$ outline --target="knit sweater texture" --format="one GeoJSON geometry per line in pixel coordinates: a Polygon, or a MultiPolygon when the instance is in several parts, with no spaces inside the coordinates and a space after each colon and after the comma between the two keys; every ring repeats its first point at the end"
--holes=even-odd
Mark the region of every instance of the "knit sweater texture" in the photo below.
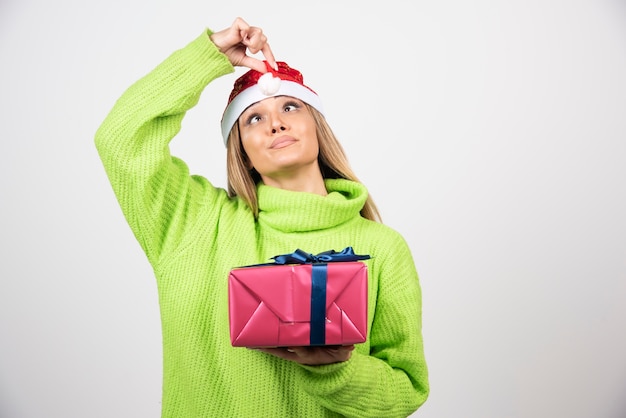
{"type": "Polygon", "coordinates": [[[325,179],[328,196],[285,190],[258,184],[259,214],[257,218],[239,197],[230,198],[223,188],[216,187],[202,176],[190,175],[187,164],[170,154],[168,144],[181,129],[182,118],[198,101],[205,87],[216,78],[235,71],[228,60],[209,39],[210,29],[167,58],[152,71],[128,88],[120,97],[96,133],[96,146],[124,215],[154,271],[158,289],[163,341],[163,377],[162,416],[175,418],[226,417],[407,417],[427,399],[429,388],[421,331],[421,291],[412,255],[403,237],[391,228],[359,216],[368,192],[361,183],[340,179],[325,179]],[[351,245],[358,254],[369,254],[368,334],[367,342],[357,345],[348,361],[324,366],[306,366],[230,344],[228,317],[228,273],[232,267],[268,262],[272,256],[289,253],[298,248],[314,254],[331,249],[340,250],[351,245]]]}

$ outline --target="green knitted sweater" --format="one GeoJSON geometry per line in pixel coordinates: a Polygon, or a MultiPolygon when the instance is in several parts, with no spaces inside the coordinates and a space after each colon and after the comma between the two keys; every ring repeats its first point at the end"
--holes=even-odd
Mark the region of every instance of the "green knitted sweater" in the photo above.
{"type": "Polygon", "coordinates": [[[163,339],[163,385],[162,416],[177,418],[220,417],[407,417],[426,400],[429,389],[421,335],[421,292],[412,256],[404,239],[388,226],[361,218],[360,213],[368,192],[361,184],[345,180],[326,180],[327,196],[283,190],[260,184],[258,188],[259,215],[257,219],[240,198],[229,198],[225,190],[213,186],[206,178],[191,175],[185,163],[169,154],[168,142],[179,132],[184,114],[197,103],[202,91],[212,80],[235,70],[209,39],[209,30],[175,53],[133,85],[122,95],[96,133],[96,146],[124,215],[154,270],[158,287],[163,339]],[[298,248],[314,254],[331,249],[340,250],[351,245],[358,254],[369,254],[369,334],[366,343],[358,344],[349,361],[325,366],[305,366],[250,349],[232,347],[229,340],[227,278],[231,267],[266,262],[274,255],[289,253],[298,248]]]}

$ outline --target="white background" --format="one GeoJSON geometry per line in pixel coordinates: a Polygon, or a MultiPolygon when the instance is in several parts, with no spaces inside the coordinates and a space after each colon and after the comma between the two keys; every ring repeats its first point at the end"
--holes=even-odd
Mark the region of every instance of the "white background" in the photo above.
{"type": "MultiPolygon", "coordinates": [[[[0,128],[1,132],[0,205],[0,416],[10,418],[156,417],[160,414],[161,338],[156,288],[150,267],[122,217],[93,145],[94,132],[123,91],[175,50],[190,42],[206,27],[222,30],[239,15],[264,29],[277,56],[304,72],[305,81],[322,96],[331,125],[345,146],[354,167],[379,205],[386,223],[401,232],[411,245],[423,286],[424,338],[432,385],[431,397],[415,415],[424,418],[623,418],[626,412],[626,3],[618,0],[406,1],[252,1],[130,0],[88,1],[1,0],[0,5],[0,128]]],[[[186,160],[193,171],[225,186],[225,153],[219,133],[219,120],[235,74],[210,84],[197,107],[190,111],[171,150],[186,160]]]]}

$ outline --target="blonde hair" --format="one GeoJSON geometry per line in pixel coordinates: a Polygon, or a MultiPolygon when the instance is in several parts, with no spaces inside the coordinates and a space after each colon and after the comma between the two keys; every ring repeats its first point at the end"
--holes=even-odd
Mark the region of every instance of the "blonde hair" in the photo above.
{"type": "MultiPolygon", "coordinates": [[[[229,134],[227,145],[227,168],[228,192],[231,197],[238,196],[250,207],[256,217],[258,215],[258,202],[256,192],[256,185],[261,179],[259,173],[253,168],[243,148],[240,137],[238,123],[235,123],[229,134]]],[[[319,147],[318,161],[323,179],[345,179],[361,183],[356,176],[351,168],[344,150],[323,116],[313,107],[305,103],[306,107],[313,116],[316,124],[319,147]]],[[[382,222],[380,214],[372,198],[369,195],[360,213],[364,218],[378,222],[382,222]]]]}

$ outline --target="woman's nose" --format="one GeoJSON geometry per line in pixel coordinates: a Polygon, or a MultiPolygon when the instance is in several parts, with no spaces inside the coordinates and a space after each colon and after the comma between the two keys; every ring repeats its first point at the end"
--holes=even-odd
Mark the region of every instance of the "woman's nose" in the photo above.
{"type": "Polygon", "coordinates": [[[280,131],[284,131],[286,128],[284,126],[280,125],[278,126],[274,126],[272,129],[272,133],[274,134],[279,132],[280,131]]]}
{"type": "Polygon", "coordinates": [[[286,129],[285,124],[279,114],[274,114],[270,117],[272,118],[271,120],[272,134],[275,134],[281,131],[285,131],[286,129]]]}

